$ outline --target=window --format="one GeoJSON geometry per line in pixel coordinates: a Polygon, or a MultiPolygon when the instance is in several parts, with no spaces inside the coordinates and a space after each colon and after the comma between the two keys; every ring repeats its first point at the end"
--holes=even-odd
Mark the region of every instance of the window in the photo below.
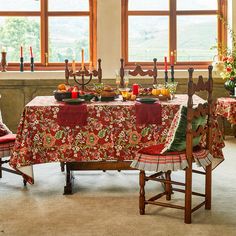
{"type": "Polygon", "coordinates": [[[85,62],[91,62],[96,63],[96,0],[7,0],[0,0],[0,47],[5,49],[7,52],[8,70],[19,70],[19,66],[20,48],[23,47],[23,55],[26,69],[29,69],[30,51],[30,47],[32,47],[35,64],[35,69],[64,69],[64,59],[81,61],[81,49],[84,48],[84,56],[85,62]]]}
{"type": "Polygon", "coordinates": [[[122,57],[124,58],[126,66],[132,66],[136,62],[145,65],[152,65],[152,59],[157,57],[159,68],[163,66],[164,57],[169,55],[169,59],[172,51],[175,55],[176,68],[185,68],[194,65],[195,68],[206,68],[206,65],[212,62],[214,56],[218,54],[217,49],[212,49],[213,45],[218,45],[219,51],[225,48],[227,43],[227,29],[226,25],[219,16],[227,20],[227,0],[200,0],[196,1],[190,0],[122,0],[122,57]]]}

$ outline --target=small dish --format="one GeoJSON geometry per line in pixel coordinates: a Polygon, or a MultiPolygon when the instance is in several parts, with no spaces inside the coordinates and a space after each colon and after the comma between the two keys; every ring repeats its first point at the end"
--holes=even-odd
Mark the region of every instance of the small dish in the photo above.
{"type": "Polygon", "coordinates": [[[152,104],[156,102],[157,101],[159,100],[156,98],[138,98],[135,100],[142,103],[151,104],[152,104]]]}
{"type": "Polygon", "coordinates": [[[75,105],[80,104],[85,102],[85,100],[80,98],[71,99],[73,98],[69,99],[71,98],[67,99],[63,99],[62,101],[68,104],[75,105]]]}

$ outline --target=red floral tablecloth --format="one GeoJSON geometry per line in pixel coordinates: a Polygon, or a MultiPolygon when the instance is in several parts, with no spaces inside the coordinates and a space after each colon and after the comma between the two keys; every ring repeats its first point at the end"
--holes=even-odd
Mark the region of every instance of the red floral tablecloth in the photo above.
{"type": "Polygon", "coordinates": [[[236,126],[236,99],[234,98],[219,98],[217,99],[216,108],[216,115],[222,116],[223,117],[227,119],[231,124],[235,124],[236,126]]]}
{"type": "MultiPolygon", "coordinates": [[[[166,102],[161,102],[162,120],[161,124],[137,125],[135,113],[135,102],[130,101],[124,102],[120,101],[108,102],[93,102],[87,104],[88,117],[86,126],[79,126],[71,127],[58,124],[57,116],[63,103],[55,101],[54,97],[50,96],[42,96],[34,98],[25,108],[20,121],[18,128],[16,141],[10,161],[10,165],[23,173],[30,178],[27,180],[33,184],[33,171],[31,167],[34,164],[53,162],[88,161],[93,160],[99,161],[106,160],[132,160],[135,156],[138,150],[143,147],[159,143],[164,143],[167,133],[175,114],[179,109],[182,104],[186,105],[187,99],[187,95],[178,95],[174,100],[166,102]]],[[[214,148],[213,146],[214,156],[217,161],[216,165],[223,160],[223,155],[221,149],[224,145],[220,131],[217,127],[214,133],[214,148]]],[[[194,103],[196,104],[203,100],[194,95],[194,103]]]]}

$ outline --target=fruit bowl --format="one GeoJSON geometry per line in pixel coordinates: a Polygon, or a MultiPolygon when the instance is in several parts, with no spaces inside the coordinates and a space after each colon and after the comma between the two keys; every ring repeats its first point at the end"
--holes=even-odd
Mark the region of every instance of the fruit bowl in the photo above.
{"type": "Polygon", "coordinates": [[[54,98],[58,101],[63,101],[61,100],[65,99],[71,98],[71,92],[67,91],[58,91],[56,90],[52,93],[54,94],[54,98]]]}

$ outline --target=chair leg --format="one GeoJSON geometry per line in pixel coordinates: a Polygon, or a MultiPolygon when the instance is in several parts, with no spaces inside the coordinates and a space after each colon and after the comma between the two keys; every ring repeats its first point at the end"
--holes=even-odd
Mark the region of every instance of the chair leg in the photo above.
{"type": "Polygon", "coordinates": [[[2,163],[0,159],[0,178],[2,178],[2,163]]]}
{"type": "Polygon", "coordinates": [[[139,176],[140,191],[139,200],[139,207],[140,215],[144,215],[145,213],[145,188],[144,190],[145,184],[145,172],[141,170],[139,176]]]}
{"type": "MultiPolygon", "coordinates": [[[[165,183],[166,198],[166,200],[169,200],[167,201],[171,200],[171,196],[172,188],[171,190],[172,187],[170,183],[165,183]]],[[[171,171],[167,171],[166,173],[165,171],[165,176],[166,180],[171,181],[171,171]]]]}
{"type": "Polygon", "coordinates": [[[65,170],[65,163],[64,162],[60,162],[61,172],[64,172],[65,170]]]}
{"type": "Polygon", "coordinates": [[[211,208],[211,201],[212,189],[211,184],[212,186],[212,166],[211,164],[207,166],[206,169],[205,186],[205,192],[206,196],[205,199],[206,203],[205,205],[205,209],[210,210],[211,208]]]}
{"type": "Polygon", "coordinates": [[[187,224],[189,224],[191,223],[191,219],[192,201],[192,163],[193,162],[189,163],[189,167],[185,169],[185,180],[186,184],[185,189],[185,218],[184,222],[187,224]]]}

